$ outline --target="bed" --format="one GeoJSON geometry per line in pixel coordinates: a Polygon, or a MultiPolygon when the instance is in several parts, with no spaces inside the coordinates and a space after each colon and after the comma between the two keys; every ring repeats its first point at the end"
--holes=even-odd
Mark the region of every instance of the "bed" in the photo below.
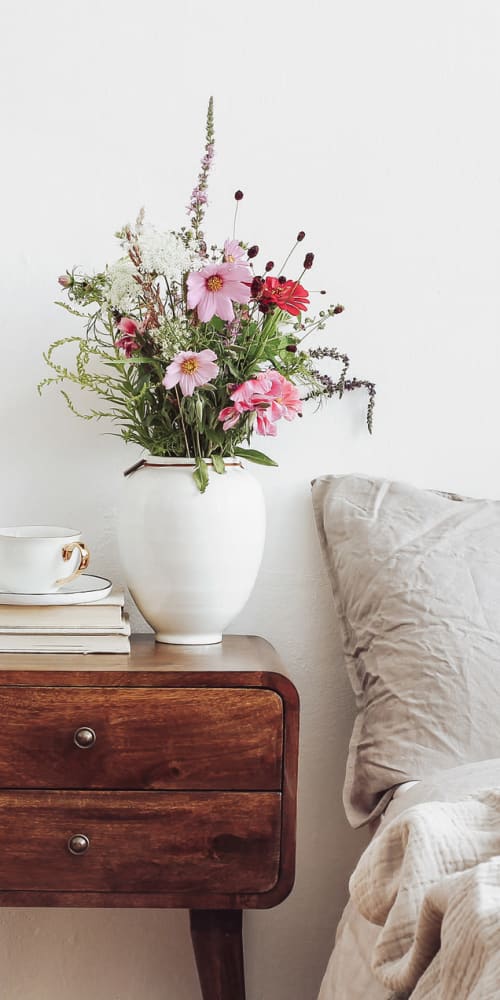
{"type": "Polygon", "coordinates": [[[331,580],[337,618],[342,631],[346,664],[356,698],[357,714],[349,749],[344,792],[345,811],[353,827],[369,823],[377,830],[350,880],[350,898],[337,930],[336,942],[317,1000],[482,1000],[500,997],[500,639],[500,503],[476,500],[365,476],[325,476],[313,482],[313,500],[318,530],[331,580]]]}

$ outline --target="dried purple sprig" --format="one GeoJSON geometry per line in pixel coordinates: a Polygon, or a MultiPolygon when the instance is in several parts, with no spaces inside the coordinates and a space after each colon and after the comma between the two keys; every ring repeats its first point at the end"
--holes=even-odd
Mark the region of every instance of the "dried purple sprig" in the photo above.
{"type": "Polygon", "coordinates": [[[363,388],[368,392],[369,399],[367,409],[367,426],[370,433],[371,434],[373,430],[373,415],[375,403],[376,387],[374,383],[368,380],[353,378],[345,381],[344,386],[345,391],[351,391],[363,388]]]}
{"type": "Polygon", "coordinates": [[[210,97],[207,112],[204,154],[202,158],[200,171],[197,182],[192,192],[187,212],[190,218],[191,226],[198,241],[202,243],[204,234],[200,228],[203,220],[207,203],[207,196],[208,178],[214,155],[214,128],[213,97],[210,97]]]}
{"type": "Polygon", "coordinates": [[[346,375],[349,368],[350,361],[348,355],[340,352],[336,348],[318,347],[309,350],[308,353],[311,358],[318,359],[328,358],[342,362],[342,368],[339,378],[335,380],[325,373],[314,370],[313,374],[319,384],[318,388],[312,390],[305,396],[305,400],[318,399],[325,397],[330,398],[337,394],[341,398],[344,392],[348,392],[363,388],[368,392],[367,425],[370,435],[373,430],[373,415],[375,403],[376,387],[374,383],[368,380],[355,378],[346,379],[346,375]]]}
{"type": "Polygon", "coordinates": [[[342,395],[342,389],[349,366],[350,360],[347,354],[339,352],[335,347],[317,347],[309,349],[308,353],[311,358],[316,359],[322,359],[326,358],[341,361],[343,366],[339,379],[335,383],[328,375],[321,376],[321,380],[328,380],[323,384],[327,385],[331,384],[339,387],[334,390],[342,395]]]}

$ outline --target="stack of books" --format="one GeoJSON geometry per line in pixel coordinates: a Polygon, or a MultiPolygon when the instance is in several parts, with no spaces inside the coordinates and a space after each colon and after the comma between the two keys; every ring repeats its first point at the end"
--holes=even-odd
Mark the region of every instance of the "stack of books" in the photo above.
{"type": "Polygon", "coordinates": [[[130,626],[128,617],[124,612],[124,592],[114,587],[109,596],[91,604],[28,606],[0,605],[0,652],[91,653],[128,653],[130,649],[130,626]]]}

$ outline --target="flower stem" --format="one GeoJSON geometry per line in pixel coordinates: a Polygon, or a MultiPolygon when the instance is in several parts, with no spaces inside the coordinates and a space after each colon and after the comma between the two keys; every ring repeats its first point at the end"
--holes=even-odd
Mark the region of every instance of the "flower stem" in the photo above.
{"type": "Polygon", "coordinates": [[[293,253],[297,247],[299,242],[295,242],[294,246],[292,248],[285,259],[279,270],[278,275],[279,277],[283,272],[285,267],[293,253]]]}
{"type": "Polygon", "coordinates": [[[179,387],[175,386],[175,390],[179,408],[179,414],[183,433],[186,446],[187,457],[191,457],[186,429],[182,413],[182,404],[178,388],[179,387]]]}

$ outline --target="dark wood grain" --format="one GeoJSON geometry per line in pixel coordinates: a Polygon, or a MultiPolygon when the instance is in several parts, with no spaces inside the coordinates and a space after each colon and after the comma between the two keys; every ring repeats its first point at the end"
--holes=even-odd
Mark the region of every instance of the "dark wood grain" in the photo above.
{"type": "Polygon", "coordinates": [[[242,939],[242,910],[228,911],[192,910],[190,914],[191,934],[203,1000],[245,1000],[244,963],[242,939]]]}
{"type": "Polygon", "coordinates": [[[281,785],[283,730],[283,702],[278,694],[270,690],[240,688],[230,689],[74,688],[68,687],[0,688],[0,788],[179,789],[279,790],[281,785]],[[74,745],[73,737],[76,729],[84,726],[94,729],[96,736],[95,746],[83,750],[74,745]]]}
{"type": "Polygon", "coordinates": [[[281,801],[278,793],[245,793],[1,792],[0,797],[0,890],[126,892],[169,892],[182,893],[207,890],[222,893],[266,892],[276,884],[279,870],[281,801]],[[67,847],[70,837],[84,834],[91,841],[87,853],[77,856],[71,854],[67,847]]]}

